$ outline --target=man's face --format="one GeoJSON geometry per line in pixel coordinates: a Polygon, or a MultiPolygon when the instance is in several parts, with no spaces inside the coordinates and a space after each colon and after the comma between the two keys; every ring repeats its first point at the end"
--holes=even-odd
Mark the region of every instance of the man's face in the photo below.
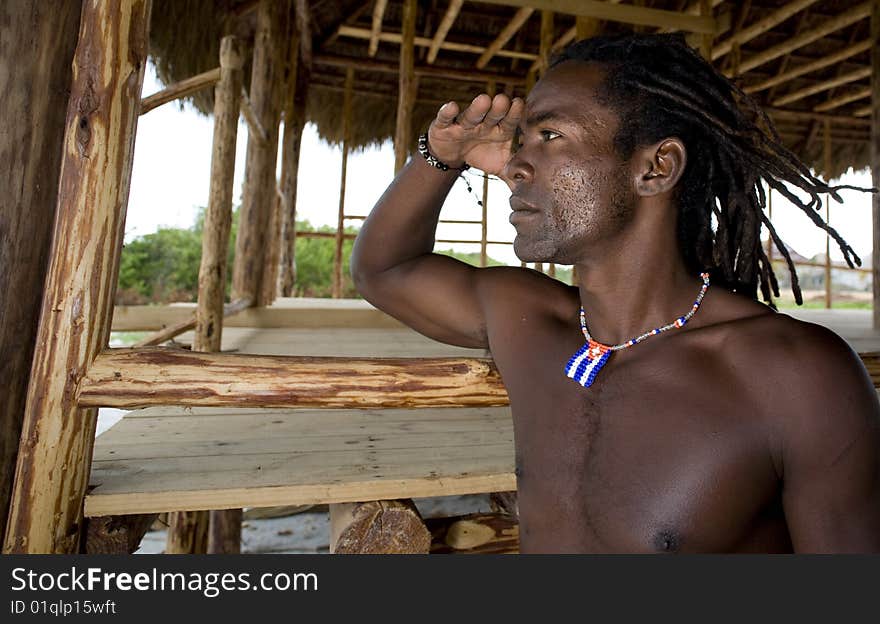
{"type": "Polygon", "coordinates": [[[527,99],[519,149],[507,164],[504,175],[512,191],[510,220],[517,230],[513,248],[520,260],[574,264],[588,251],[600,251],[600,245],[608,245],[630,220],[636,200],[633,180],[627,163],[621,162],[614,149],[613,141],[618,125],[617,115],[597,100],[597,90],[604,76],[596,64],[568,61],[551,69],[536,85],[527,99]]]}

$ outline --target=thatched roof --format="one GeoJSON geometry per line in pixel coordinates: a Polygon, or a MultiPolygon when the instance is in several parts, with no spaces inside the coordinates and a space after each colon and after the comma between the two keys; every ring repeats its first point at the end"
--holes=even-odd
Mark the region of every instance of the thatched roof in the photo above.
{"type": "MultiPolygon", "coordinates": [[[[714,15],[723,32],[714,38],[715,46],[724,43],[735,32],[745,33],[784,7],[798,5],[804,7],[741,44],[738,59],[744,70],[734,78],[746,90],[864,42],[846,58],[751,93],[771,114],[787,145],[821,174],[839,175],[851,166],[861,170],[869,164],[869,118],[865,111],[871,100],[861,95],[869,84],[869,21],[863,0],[821,0],[817,1],[769,0],[738,1],[712,0],[714,15]],[[815,109],[832,118],[832,167],[825,172],[823,153],[824,122],[815,109]],[[751,61],[783,44],[801,41],[806,43],[751,68],[751,61]],[[835,87],[818,90],[822,83],[841,78],[850,78],[835,87]],[[827,28],[833,19],[850,14],[837,28],[827,28]],[[794,98],[811,86],[817,92],[794,98]],[[839,99],[852,99],[830,108],[839,99]]],[[[342,97],[346,61],[360,64],[355,76],[355,97],[352,143],[357,148],[393,137],[397,102],[399,43],[381,41],[374,57],[367,54],[374,2],[370,0],[294,0],[308,8],[314,59],[307,114],[323,138],[331,142],[340,141],[342,97]]],[[[247,39],[252,37],[255,21],[254,0],[154,0],[150,50],[161,80],[168,84],[216,67],[221,35],[233,32],[247,39]]],[[[414,126],[421,129],[431,120],[438,104],[451,98],[464,102],[483,89],[487,78],[496,77],[498,89],[522,95],[532,59],[512,56],[537,57],[540,44],[540,11],[535,10],[496,56],[480,69],[475,66],[480,53],[442,48],[434,63],[428,63],[428,47],[416,46],[416,67],[430,73],[420,75],[414,126]]],[[[486,49],[527,2],[464,2],[444,41],[452,47],[459,43],[486,49]]],[[[432,40],[451,2],[445,0],[419,1],[416,36],[432,40]]],[[[401,33],[402,0],[389,0],[382,19],[382,33],[401,33]]],[[[643,0],[644,7],[684,12],[700,3],[696,0],[643,0]]],[[[658,28],[605,20],[599,23],[600,32],[653,31],[658,28]]],[[[574,26],[575,16],[556,13],[554,21],[554,41],[558,41],[574,26]]],[[[211,89],[203,90],[191,98],[198,110],[211,111],[211,89]]],[[[733,71],[735,53],[720,55],[713,62],[720,70],[733,71]]],[[[547,2],[535,0],[533,6],[539,8],[547,2]]],[[[610,3],[634,4],[631,0],[610,3]]]]}

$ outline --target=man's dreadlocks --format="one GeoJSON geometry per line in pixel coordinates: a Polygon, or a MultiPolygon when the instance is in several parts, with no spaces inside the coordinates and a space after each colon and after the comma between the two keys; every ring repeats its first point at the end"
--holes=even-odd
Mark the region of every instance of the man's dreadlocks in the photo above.
{"type": "Polygon", "coordinates": [[[762,181],[801,208],[817,226],[825,231],[837,242],[849,267],[862,264],[856,253],[820,215],[822,192],[841,202],[839,189],[871,190],[848,186],[830,186],[811,174],[810,169],[783,145],[774,126],[758,104],[690,48],[680,34],[643,34],[585,39],[569,45],[551,61],[551,67],[569,59],[603,64],[606,73],[599,99],[621,117],[614,144],[620,158],[629,159],[635,149],[675,135],[684,142],[688,155],[686,168],[678,186],[678,242],[687,267],[695,273],[710,270],[714,282],[756,299],[759,285],[765,302],[779,296],[777,280],[760,240],[761,225],[765,225],[773,242],[788,264],[796,303],[803,303],[795,267],[787,249],[764,211],[766,198],[762,181]],[[811,196],[806,203],[791,192],[784,183],[799,187],[811,196]],[[717,224],[713,231],[712,215],[717,224]]]}

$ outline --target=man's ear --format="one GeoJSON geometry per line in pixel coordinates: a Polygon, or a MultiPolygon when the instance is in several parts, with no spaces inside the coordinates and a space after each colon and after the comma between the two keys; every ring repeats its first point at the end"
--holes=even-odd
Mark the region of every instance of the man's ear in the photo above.
{"type": "Polygon", "coordinates": [[[645,197],[659,195],[671,191],[679,181],[685,169],[687,158],[686,150],[682,141],[675,137],[669,137],[655,144],[638,149],[635,161],[638,167],[636,174],[636,189],[639,196],[645,197]]]}

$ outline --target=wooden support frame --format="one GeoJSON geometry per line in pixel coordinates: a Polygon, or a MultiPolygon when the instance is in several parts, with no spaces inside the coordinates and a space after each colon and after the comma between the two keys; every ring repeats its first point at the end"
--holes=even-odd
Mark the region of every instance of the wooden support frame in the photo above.
{"type": "Polygon", "coordinates": [[[459,13],[463,4],[464,0],[451,0],[431,42],[426,60],[427,64],[432,65],[435,61],[439,51],[451,27],[459,13]]]}
{"type": "Polygon", "coordinates": [[[340,195],[339,199],[337,227],[335,241],[332,292],[333,298],[341,298],[343,293],[343,272],[342,259],[343,255],[345,207],[345,196],[352,110],[352,94],[354,79],[354,68],[348,67],[346,77],[343,106],[342,133],[343,138],[340,183],[340,195]]]}
{"type": "Polygon", "coordinates": [[[739,68],[740,73],[744,73],[756,68],[774,59],[789,53],[810,43],[848,26],[870,15],[870,8],[871,0],[858,5],[834,18],[825,21],[822,25],[804,32],[781,43],[742,61],[739,68]]]}
{"type": "Polygon", "coordinates": [[[782,106],[790,104],[803,98],[847,84],[870,77],[871,73],[871,67],[866,68],[861,68],[834,78],[800,89],[776,99],[772,104],[774,106],[782,106]]]}
{"type": "Polygon", "coordinates": [[[792,0],[772,13],[760,19],[732,35],[727,39],[712,48],[711,59],[716,60],[732,51],[734,45],[741,45],[770,30],[775,26],[814,4],[818,0],[792,0]]]}
{"type": "Polygon", "coordinates": [[[140,105],[140,114],[142,115],[164,104],[187,96],[214,85],[220,79],[221,67],[213,69],[180,81],[142,99],[140,105]]]}
{"type": "MultiPolygon", "coordinates": [[[[458,70],[454,68],[431,66],[414,66],[414,74],[418,77],[426,76],[431,77],[445,78],[467,82],[484,83],[490,79],[506,85],[521,85],[525,83],[524,78],[511,74],[458,70]]],[[[346,56],[332,55],[317,55],[314,60],[316,65],[325,65],[345,68],[352,67],[357,70],[373,71],[398,74],[399,70],[399,63],[392,64],[374,60],[346,56]]]]}
{"type": "Polygon", "coordinates": [[[407,161],[411,134],[412,112],[416,95],[415,90],[414,61],[414,46],[417,3],[413,0],[404,0],[403,11],[403,30],[400,51],[398,101],[394,141],[395,163],[395,174],[401,170],[407,161]]]}
{"type": "MultiPolygon", "coordinates": [[[[197,321],[195,312],[187,319],[169,326],[157,331],[132,345],[136,348],[160,345],[182,334],[195,328],[197,321]]],[[[223,314],[224,318],[234,315],[252,306],[252,301],[248,298],[244,298],[228,304],[224,307],[223,314]]]]}
{"type": "Polygon", "coordinates": [[[376,0],[373,9],[368,53],[370,57],[374,57],[377,53],[379,41],[379,35],[381,31],[384,14],[387,4],[387,0],[376,0]]]}
{"type": "Polygon", "coordinates": [[[536,10],[550,10],[561,13],[629,24],[673,29],[697,33],[716,33],[716,25],[713,19],[701,16],[694,16],[679,12],[621,4],[614,4],[598,0],[480,0],[486,3],[519,7],[530,7],[536,10]]]}
{"type": "Polygon", "coordinates": [[[68,110],[52,250],[36,345],[4,547],[6,553],[75,553],[79,550],[82,528],[82,508],[95,432],[96,410],[78,408],[73,398],[76,387],[97,354],[108,342],[123,234],[135,138],[148,44],[148,28],[151,4],[149,0],[121,0],[117,3],[92,0],[83,3],[68,110]]]}
{"type": "MultiPolygon", "coordinates": [[[[872,93],[870,126],[871,130],[870,149],[870,164],[872,175],[873,186],[880,186],[880,0],[871,0],[871,11],[870,40],[874,43],[871,52],[871,66],[872,70],[871,81],[872,93]]],[[[874,193],[872,203],[872,225],[874,242],[872,257],[873,285],[873,326],[875,330],[880,328],[880,194],[874,193]]]]}
{"type": "Polygon", "coordinates": [[[484,68],[488,63],[520,29],[533,14],[534,9],[529,7],[523,7],[518,10],[510,21],[494,40],[489,45],[477,60],[475,66],[479,69],[484,68]]]}
{"type": "Polygon", "coordinates": [[[852,92],[843,94],[837,97],[833,98],[822,104],[813,108],[814,112],[826,112],[853,102],[871,97],[871,87],[869,86],[852,92]]]}
{"type": "Polygon", "coordinates": [[[268,141],[268,135],[265,129],[260,122],[252,106],[246,90],[242,87],[240,94],[240,110],[248,128],[249,138],[259,143],[264,144],[268,141]]]}
{"type": "Polygon", "coordinates": [[[745,87],[744,92],[751,94],[764,90],[791,80],[802,75],[816,71],[841,62],[856,55],[869,50],[871,46],[870,39],[848,46],[835,53],[784,72],[779,75],[745,87]]]}
{"type": "Polygon", "coordinates": [[[303,357],[202,353],[156,347],[141,349],[109,349],[99,355],[81,382],[77,399],[80,407],[136,407],[154,405],[281,407],[339,407],[343,408],[472,406],[477,407],[507,405],[509,401],[499,374],[492,361],[473,358],[434,358],[414,359],[303,357]]]}

